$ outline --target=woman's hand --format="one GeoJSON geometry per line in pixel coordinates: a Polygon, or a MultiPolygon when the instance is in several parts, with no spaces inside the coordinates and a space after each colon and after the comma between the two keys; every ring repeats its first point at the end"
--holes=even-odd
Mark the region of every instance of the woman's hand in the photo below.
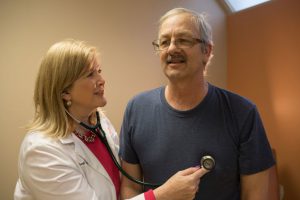
{"type": "Polygon", "coordinates": [[[203,168],[196,167],[192,167],[178,172],[169,179],[168,179],[166,183],[154,190],[154,194],[156,198],[156,200],[170,200],[168,199],[177,200],[190,200],[194,199],[195,195],[198,190],[199,185],[200,181],[200,178],[209,171],[203,168]]]}

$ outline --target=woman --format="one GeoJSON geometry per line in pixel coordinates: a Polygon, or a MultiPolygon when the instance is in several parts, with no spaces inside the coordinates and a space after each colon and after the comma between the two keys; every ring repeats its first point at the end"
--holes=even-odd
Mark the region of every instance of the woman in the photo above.
{"type": "MultiPolygon", "coordinates": [[[[16,186],[14,197],[16,199],[66,200],[77,199],[100,200],[120,199],[120,175],[103,143],[96,134],[82,127],[78,122],[83,122],[89,125],[96,125],[96,111],[107,104],[104,95],[104,89],[105,81],[102,76],[99,54],[95,48],[81,41],[71,40],[66,40],[55,44],[47,52],[41,63],[35,86],[34,96],[35,114],[33,121],[28,127],[28,133],[24,139],[20,150],[19,161],[19,179],[16,186]]],[[[132,198],[133,199],[163,199],[167,197],[173,199],[172,196],[187,199],[192,198],[198,188],[199,181],[205,170],[194,168],[190,168],[179,172],[168,180],[163,186],[132,198]]],[[[100,122],[107,136],[107,140],[116,158],[118,151],[118,137],[112,125],[102,112],[100,112],[100,122]]]]}

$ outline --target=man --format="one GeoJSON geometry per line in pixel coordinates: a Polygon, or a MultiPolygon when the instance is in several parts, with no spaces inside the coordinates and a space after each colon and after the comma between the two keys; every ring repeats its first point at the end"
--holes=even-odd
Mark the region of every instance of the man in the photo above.
{"type": "MultiPolygon", "coordinates": [[[[121,133],[121,144],[120,155],[122,159],[122,164],[125,170],[136,178],[143,179],[147,182],[162,183],[177,171],[192,166],[199,165],[202,157],[206,155],[212,156],[215,161],[215,168],[209,173],[202,177],[195,199],[208,200],[244,200],[248,199],[263,200],[268,199],[268,184],[270,167],[275,164],[269,143],[266,136],[261,119],[255,105],[245,98],[214,86],[207,82],[204,76],[205,70],[212,56],[213,43],[210,27],[201,14],[182,8],[176,8],[166,13],[160,20],[158,39],[153,42],[154,47],[158,51],[163,71],[168,79],[167,85],[138,95],[129,102],[125,113],[121,133]]],[[[143,188],[123,177],[121,188],[123,197],[127,198],[135,195],[149,188],[143,188]]]]}

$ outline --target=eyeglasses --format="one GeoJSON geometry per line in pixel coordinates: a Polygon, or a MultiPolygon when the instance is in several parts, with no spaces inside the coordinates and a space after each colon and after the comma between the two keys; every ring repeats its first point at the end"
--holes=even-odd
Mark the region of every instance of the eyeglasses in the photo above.
{"type": "MultiPolygon", "coordinates": [[[[174,44],[177,48],[184,49],[190,48],[194,46],[194,45],[198,43],[201,43],[205,44],[205,41],[201,39],[195,38],[178,38],[174,40],[174,44]]],[[[172,43],[170,39],[157,39],[152,42],[153,48],[154,46],[155,51],[163,51],[167,49],[171,44],[172,43]]]]}

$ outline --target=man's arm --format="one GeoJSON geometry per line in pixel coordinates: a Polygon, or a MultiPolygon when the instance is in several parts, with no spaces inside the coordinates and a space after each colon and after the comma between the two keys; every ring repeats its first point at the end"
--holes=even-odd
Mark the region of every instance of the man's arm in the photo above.
{"type": "Polygon", "coordinates": [[[269,189],[269,177],[271,168],[268,169],[263,171],[255,174],[249,175],[242,175],[241,178],[241,190],[242,200],[264,200],[269,199],[268,193],[269,189]]]}
{"type": "MultiPolygon", "coordinates": [[[[142,193],[143,189],[142,186],[133,182],[126,177],[124,176],[122,176],[121,187],[121,199],[125,199],[133,197],[141,193],[142,193]]],[[[131,164],[127,162],[122,160],[122,168],[130,175],[135,178],[139,180],[142,180],[142,174],[141,170],[140,165],[136,164],[131,164]]]]}

